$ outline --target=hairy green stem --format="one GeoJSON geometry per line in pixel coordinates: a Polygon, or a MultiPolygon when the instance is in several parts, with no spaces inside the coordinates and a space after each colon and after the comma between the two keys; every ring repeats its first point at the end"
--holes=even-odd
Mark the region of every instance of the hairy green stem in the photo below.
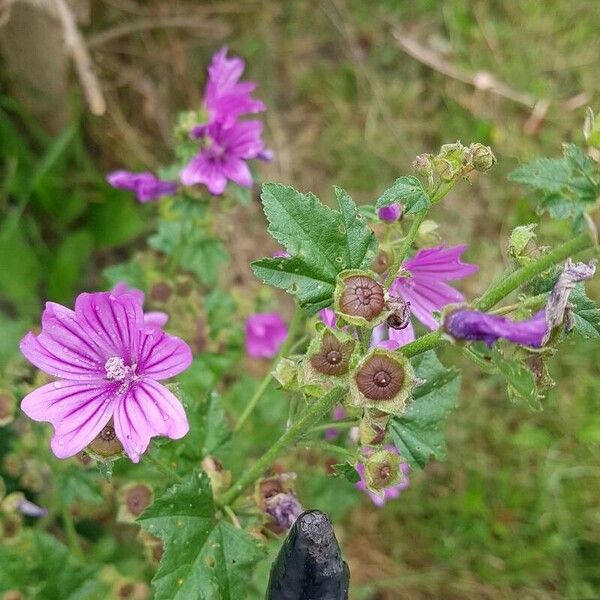
{"type": "Polygon", "coordinates": [[[567,258],[592,246],[588,233],[582,233],[561,245],[534,261],[510,274],[496,285],[491,286],[479,299],[474,306],[479,310],[484,311],[489,310],[508,295],[522,285],[551,267],[561,262],[567,258]]]}
{"type": "Polygon", "coordinates": [[[238,431],[243,427],[270,384],[273,377],[273,370],[279,360],[287,355],[294,342],[295,335],[303,319],[303,311],[297,306],[296,310],[290,324],[287,337],[273,361],[269,370],[259,384],[235,426],[234,432],[238,431]]]}
{"type": "Polygon", "coordinates": [[[331,421],[319,424],[310,429],[305,435],[310,435],[314,433],[325,431],[329,429],[350,429],[353,427],[358,426],[359,422],[356,418],[352,418],[333,421],[331,421]]]}
{"type": "Polygon", "coordinates": [[[310,449],[321,450],[330,453],[339,455],[349,462],[356,462],[356,452],[353,452],[343,447],[316,440],[302,440],[300,443],[301,446],[310,449]]]}
{"type": "Polygon", "coordinates": [[[287,447],[297,441],[302,434],[319,419],[329,412],[345,395],[348,390],[344,387],[338,386],[321,398],[317,399],[289,429],[241,476],[239,480],[223,493],[216,503],[220,506],[231,505],[244,491],[248,487],[258,479],[273,463],[287,447]]]}

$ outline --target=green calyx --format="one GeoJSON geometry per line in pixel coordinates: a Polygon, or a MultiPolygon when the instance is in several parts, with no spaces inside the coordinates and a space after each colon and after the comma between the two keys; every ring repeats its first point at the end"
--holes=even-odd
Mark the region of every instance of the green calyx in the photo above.
{"type": "Polygon", "coordinates": [[[400,455],[385,449],[374,452],[368,457],[365,463],[365,481],[368,489],[376,493],[382,493],[386,488],[394,486],[401,482],[403,475],[400,467],[401,462],[400,455]]]}

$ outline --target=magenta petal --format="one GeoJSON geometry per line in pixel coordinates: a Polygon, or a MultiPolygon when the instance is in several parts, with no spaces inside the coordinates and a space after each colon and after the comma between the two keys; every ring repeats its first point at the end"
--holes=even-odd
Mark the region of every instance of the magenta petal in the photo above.
{"type": "Polygon", "coordinates": [[[124,294],[129,294],[134,296],[141,306],[143,306],[145,298],[144,293],[139,289],[130,287],[126,282],[120,281],[111,290],[113,294],[118,297],[124,294]]]}
{"type": "Polygon", "coordinates": [[[250,316],[246,321],[245,331],[246,337],[246,351],[249,356],[253,358],[271,358],[276,355],[288,334],[287,327],[281,316],[277,313],[257,313],[250,316]]]}
{"type": "Polygon", "coordinates": [[[55,303],[48,303],[42,317],[42,332],[37,336],[30,332],[21,340],[20,349],[23,355],[33,364],[48,374],[58,377],[75,380],[97,379],[104,376],[104,364],[106,359],[102,351],[89,334],[79,323],[74,312],[55,303]]]}
{"type": "Polygon", "coordinates": [[[468,263],[464,263],[459,259],[468,246],[464,244],[448,248],[442,246],[419,250],[414,257],[404,262],[403,266],[407,270],[416,278],[421,275],[430,277],[444,281],[459,279],[466,277],[478,271],[478,265],[468,263]]]}
{"type": "Polygon", "coordinates": [[[399,330],[389,328],[388,336],[390,341],[394,341],[399,347],[403,346],[415,340],[415,335],[413,326],[411,322],[409,321],[407,326],[403,329],[399,330]]]}
{"type": "Polygon", "coordinates": [[[336,326],[337,318],[335,312],[329,308],[325,308],[320,310],[318,314],[320,319],[323,323],[329,327],[333,328],[336,326]]]}
{"type": "Polygon", "coordinates": [[[131,365],[137,363],[138,351],[139,333],[143,326],[143,316],[142,307],[136,297],[129,294],[117,296],[109,292],[92,293],[83,293],[78,296],[75,308],[76,318],[80,325],[96,343],[106,360],[111,357],[121,357],[126,363],[131,365]]]}
{"type": "Polygon", "coordinates": [[[74,455],[87,446],[100,432],[112,416],[117,386],[103,382],[88,382],[57,381],[38,388],[26,396],[21,403],[21,409],[31,418],[37,421],[49,422],[55,427],[51,445],[54,454],[59,458],[66,458],[74,455]]]}
{"type": "Polygon", "coordinates": [[[156,328],[161,328],[165,326],[168,321],[168,314],[161,311],[151,311],[144,313],[144,323],[145,327],[156,328]]]}
{"type": "Polygon", "coordinates": [[[145,379],[133,385],[127,394],[119,400],[114,413],[115,432],[126,452],[133,462],[138,463],[141,455],[145,452],[152,437],[161,435],[176,439],[183,437],[189,430],[187,418],[183,407],[177,398],[166,388],[160,384],[150,379],[145,379]]]}
{"type": "Polygon", "coordinates": [[[192,363],[192,353],[189,345],[179,338],[168,334],[159,329],[152,329],[141,332],[139,345],[140,349],[137,370],[138,374],[157,380],[167,379],[180,373],[192,363]]]}
{"type": "Polygon", "coordinates": [[[228,179],[241,186],[250,188],[253,183],[252,173],[246,163],[242,159],[232,158],[223,164],[223,173],[228,179]]]}

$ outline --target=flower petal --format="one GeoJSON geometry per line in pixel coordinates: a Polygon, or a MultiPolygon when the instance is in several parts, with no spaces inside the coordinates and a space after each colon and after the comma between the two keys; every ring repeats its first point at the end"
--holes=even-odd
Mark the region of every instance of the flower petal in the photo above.
{"type": "Polygon", "coordinates": [[[141,454],[145,452],[152,437],[161,435],[176,439],[183,437],[189,430],[189,426],[185,412],[179,400],[166,388],[160,384],[150,379],[144,379],[131,387],[128,394],[119,399],[114,415],[115,432],[126,452],[133,462],[139,462],[141,454]]]}
{"type": "Polygon", "coordinates": [[[403,329],[399,330],[393,329],[390,328],[388,334],[389,340],[397,343],[397,347],[403,346],[410,342],[416,340],[413,326],[411,322],[409,321],[407,326],[403,329]]]}
{"type": "Polygon", "coordinates": [[[108,291],[97,293],[83,293],[78,296],[75,308],[76,318],[81,327],[88,332],[89,336],[97,346],[101,354],[107,359],[116,356],[122,358],[127,364],[132,365],[138,362],[138,353],[139,335],[143,327],[143,317],[142,306],[135,295],[127,294],[116,296],[108,291]]]}
{"type": "Polygon", "coordinates": [[[108,384],[104,382],[86,382],[58,381],[43,386],[28,394],[21,403],[21,409],[31,418],[37,421],[50,422],[55,429],[51,444],[54,454],[59,458],[65,458],[75,455],[84,448],[95,438],[110,419],[119,387],[118,384],[108,384]]]}
{"type": "Polygon", "coordinates": [[[161,380],[173,377],[189,367],[192,361],[191,349],[186,342],[159,329],[150,329],[144,331],[140,334],[139,349],[140,347],[137,369],[138,374],[157,380],[161,380]]]}
{"type": "Polygon", "coordinates": [[[231,158],[223,163],[222,168],[224,175],[230,180],[243,187],[252,187],[253,181],[252,173],[244,160],[236,158],[231,158]]]}
{"type": "Polygon", "coordinates": [[[459,279],[466,277],[478,271],[478,265],[468,263],[464,263],[459,259],[467,248],[467,244],[463,244],[448,248],[442,245],[437,247],[419,250],[414,257],[404,262],[403,267],[411,273],[415,279],[424,276],[444,281],[459,279]]]}
{"type": "Polygon", "coordinates": [[[156,328],[162,328],[168,321],[168,317],[167,313],[160,311],[152,311],[144,313],[144,323],[145,327],[156,328]]]}

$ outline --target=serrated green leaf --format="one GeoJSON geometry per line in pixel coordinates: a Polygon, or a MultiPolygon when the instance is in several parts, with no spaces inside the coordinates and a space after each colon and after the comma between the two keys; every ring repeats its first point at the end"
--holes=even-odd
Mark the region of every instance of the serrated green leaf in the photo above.
{"type": "Polygon", "coordinates": [[[510,401],[522,403],[531,408],[537,410],[541,410],[540,397],[535,380],[535,376],[527,366],[521,361],[508,359],[502,356],[501,352],[496,348],[494,348],[491,357],[499,372],[503,376],[507,383],[507,389],[510,401]]]}
{"type": "Polygon", "coordinates": [[[582,220],[582,215],[589,205],[597,200],[600,195],[600,169],[597,163],[585,155],[584,150],[573,144],[566,144],[563,148],[563,159],[538,158],[518,168],[509,175],[509,179],[529,186],[542,192],[543,196],[539,206],[541,211],[547,211],[553,219],[572,218],[580,228],[582,220]]]}
{"type": "Polygon", "coordinates": [[[574,330],[586,339],[600,338],[600,307],[588,297],[583,284],[578,284],[571,293],[569,300],[573,306],[574,330]]]}
{"type": "Polygon", "coordinates": [[[390,429],[392,440],[401,455],[412,468],[423,468],[431,457],[440,460],[445,459],[446,453],[444,437],[444,428],[447,417],[451,411],[457,407],[460,387],[460,375],[457,370],[445,368],[439,361],[434,352],[430,351],[413,359],[412,363],[419,378],[425,382],[414,390],[413,399],[403,414],[392,418],[390,429]]]}
{"type": "Polygon", "coordinates": [[[301,306],[309,312],[313,313],[331,304],[337,274],[344,270],[368,268],[376,253],[377,243],[373,233],[347,193],[338,187],[335,191],[340,211],[333,210],[323,204],[312,193],[303,194],[288,186],[270,183],[263,186],[262,199],[264,211],[269,223],[269,233],[286,248],[291,258],[265,258],[251,264],[254,272],[264,283],[284,289],[297,297],[301,306]]]}
{"type": "Polygon", "coordinates": [[[120,282],[126,282],[128,286],[138,288],[143,290],[146,286],[144,271],[139,262],[135,260],[131,260],[130,262],[113,265],[104,269],[103,274],[111,288],[120,282]]]}
{"type": "Polygon", "coordinates": [[[215,509],[208,477],[205,473],[194,472],[185,481],[170,488],[137,518],[142,528],[164,541],[164,552],[158,569],[152,581],[156,600],[237,600],[245,597],[246,584],[251,567],[265,556],[265,551],[257,540],[244,531],[215,516],[215,509]]]}
{"type": "Polygon", "coordinates": [[[376,207],[381,208],[396,203],[400,203],[403,208],[404,214],[416,213],[429,208],[431,205],[431,200],[424,188],[420,180],[414,176],[405,176],[397,179],[376,201],[376,207]]]}

